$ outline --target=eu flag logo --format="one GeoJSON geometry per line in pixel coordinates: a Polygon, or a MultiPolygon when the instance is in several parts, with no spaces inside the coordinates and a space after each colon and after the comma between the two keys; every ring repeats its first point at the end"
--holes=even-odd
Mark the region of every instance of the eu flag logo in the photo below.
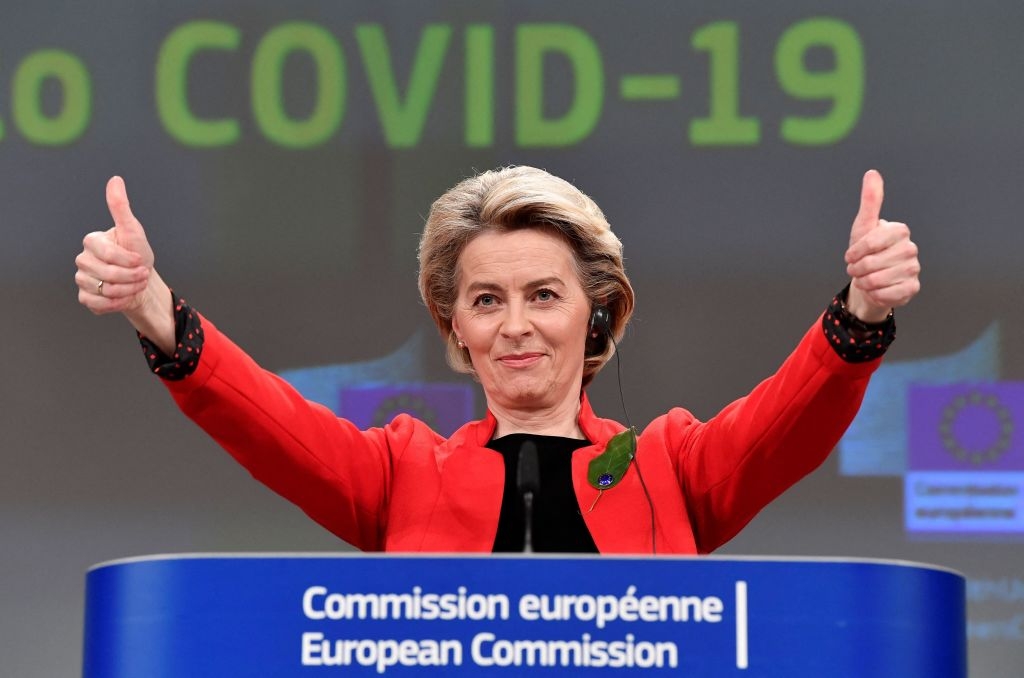
{"type": "Polygon", "coordinates": [[[1024,470],[1024,444],[1021,437],[1024,424],[1024,382],[995,382],[912,387],[909,392],[908,412],[909,424],[909,470],[972,470],[979,471],[1024,470]]]}
{"type": "Polygon", "coordinates": [[[978,382],[936,386],[914,386],[908,392],[909,453],[904,496],[905,525],[908,531],[936,538],[958,538],[973,534],[1016,536],[1024,532],[1024,444],[1020,433],[1024,422],[1024,382],[978,382]]]}

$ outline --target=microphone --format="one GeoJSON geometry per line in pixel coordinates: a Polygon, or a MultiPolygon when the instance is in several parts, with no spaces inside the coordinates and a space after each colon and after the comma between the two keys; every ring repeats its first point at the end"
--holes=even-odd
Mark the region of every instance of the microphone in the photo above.
{"type": "Polygon", "coordinates": [[[523,442],[519,451],[517,469],[517,488],[523,502],[524,510],[524,542],[523,553],[533,553],[532,540],[532,511],[534,496],[539,493],[540,479],[538,452],[536,445],[533,441],[528,440],[523,442]]]}

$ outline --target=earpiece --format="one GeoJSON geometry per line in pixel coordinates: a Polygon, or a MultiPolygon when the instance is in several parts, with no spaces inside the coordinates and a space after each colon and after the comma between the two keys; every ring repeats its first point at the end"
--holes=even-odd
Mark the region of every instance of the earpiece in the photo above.
{"type": "Polygon", "coordinates": [[[611,330],[610,326],[611,316],[609,309],[602,305],[594,306],[591,316],[589,330],[590,336],[595,338],[602,334],[610,334],[611,330]]]}
{"type": "Polygon", "coordinates": [[[606,350],[608,341],[611,334],[611,314],[609,309],[602,305],[598,305],[593,308],[590,319],[585,348],[585,355],[588,356],[600,355],[606,350]]]}

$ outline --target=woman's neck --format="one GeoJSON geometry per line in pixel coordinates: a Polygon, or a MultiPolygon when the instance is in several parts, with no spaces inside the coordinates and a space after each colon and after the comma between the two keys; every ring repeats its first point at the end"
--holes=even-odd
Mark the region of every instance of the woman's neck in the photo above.
{"type": "Polygon", "coordinates": [[[489,402],[489,410],[496,420],[497,424],[493,437],[497,438],[514,433],[528,433],[581,439],[585,437],[579,425],[580,401],[576,399],[563,403],[560,407],[539,409],[508,408],[489,402]]]}

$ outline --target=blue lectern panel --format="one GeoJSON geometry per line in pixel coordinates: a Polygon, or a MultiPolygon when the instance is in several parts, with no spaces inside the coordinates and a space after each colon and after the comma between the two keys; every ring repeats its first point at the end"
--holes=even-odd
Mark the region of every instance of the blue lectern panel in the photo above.
{"type": "Polygon", "coordinates": [[[960,678],[966,676],[964,579],[953,572],[908,564],[863,561],[629,558],[459,557],[347,556],[285,557],[227,556],[169,557],[124,561],[94,568],[87,577],[84,678],[293,676],[466,675],[513,676],[527,670],[542,675],[615,675],[642,670],[666,675],[725,676],[960,678]]]}

